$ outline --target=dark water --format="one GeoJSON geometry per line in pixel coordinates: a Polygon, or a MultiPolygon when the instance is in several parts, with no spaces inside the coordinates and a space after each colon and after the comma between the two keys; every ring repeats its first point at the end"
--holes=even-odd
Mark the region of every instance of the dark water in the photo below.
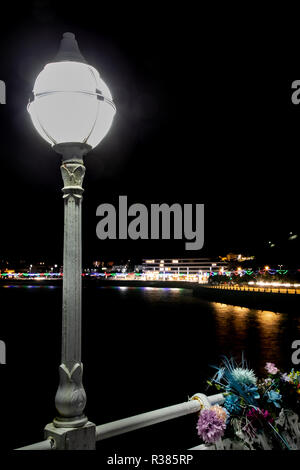
{"type": "MultiPolygon", "coordinates": [[[[263,374],[265,362],[273,362],[283,368],[291,368],[291,343],[300,337],[300,316],[260,311],[204,301],[192,296],[192,290],[163,288],[123,287],[107,287],[88,287],[83,290],[83,343],[84,383],[88,398],[87,411],[90,420],[98,424],[158,408],[182,402],[196,392],[205,392],[207,379],[214,373],[211,365],[220,363],[220,355],[234,356],[238,360],[243,352],[250,365],[259,374],[263,374]]],[[[7,344],[7,366],[0,366],[2,420],[26,423],[26,429],[6,435],[6,445],[12,448],[41,440],[43,436],[43,427],[55,417],[54,398],[58,382],[58,366],[60,361],[61,309],[61,288],[57,286],[8,286],[0,286],[1,314],[0,337],[7,344]]],[[[146,448],[188,448],[198,443],[195,428],[196,416],[190,416],[101,442],[97,447],[105,452],[137,446],[146,448]]]]}

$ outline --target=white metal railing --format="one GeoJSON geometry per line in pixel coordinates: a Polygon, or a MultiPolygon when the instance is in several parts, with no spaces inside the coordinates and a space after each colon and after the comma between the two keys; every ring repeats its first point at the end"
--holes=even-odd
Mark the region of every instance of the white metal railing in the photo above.
{"type": "MultiPolygon", "coordinates": [[[[195,394],[189,401],[133,416],[97,426],[96,427],[96,441],[102,440],[156,424],[179,417],[198,412],[203,408],[209,408],[216,404],[221,404],[224,402],[224,398],[223,394],[218,394],[207,397],[205,394],[195,394]]],[[[44,441],[17,449],[15,450],[48,450],[55,449],[55,439],[51,438],[44,441]]]]}
{"type": "Polygon", "coordinates": [[[105,424],[96,427],[96,440],[103,440],[118,435],[159,423],[179,417],[200,411],[202,406],[209,407],[218,403],[223,403],[224,399],[222,394],[213,395],[209,397],[201,394],[195,394],[190,401],[179,404],[144,413],[132,417],[126,418],[105,424]]]}
{"type": "Polygon", "coordinates": [[[19,448],[15,450],[50,450],[55,449],[55,443],[53,439],[51,438],[49,438],[45,440],[38,443],[37,443],[19,448]]]}

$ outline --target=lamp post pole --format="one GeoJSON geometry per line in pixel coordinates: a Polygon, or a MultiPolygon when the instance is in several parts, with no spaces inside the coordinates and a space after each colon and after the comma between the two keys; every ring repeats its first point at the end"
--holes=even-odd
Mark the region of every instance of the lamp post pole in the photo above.
{"type": "Polygon", "coordinates": [[[82,185],[85,172],[83,157],[91,148],[85,144],[74,144],[70,143],[54,145],[54,150],[62,155],[61,172],[64,184],[63,190],[64,208],[64,230],[63,283],[62,332],[62,343],[61,364],[59,368],[60,381],[55,400],[56,408],[59,413],[58,417],[54,419],[54,425],[58,427],[79,427],[87,423],[87,419],[83,413],[86,402],[86,395],[82,383],[82,375],[83,369],[81,359],[81,306],[82,284],[82,237],[81,216],[82,196],[83,190],[82,185]]]}
{"type": "Polygon", "coordinates": [[[82,185],[85,173],[83,157],[91,148],[88,144],[56,144],[53,149],[62,156],[61,172],[64,185],[63,189],[64,209],[64,237],[63,270],[62,326],[62,338],[61,361],[59,368],[59,384],[55,399],[56,408],[59,414],[53,421],[45,427],[45,438],[54,437],[58,449],[66,450],[91,450],[96,448],[96,428],[94,423],[89,422],[84,413],[86,402],[86,394],[82,383],[83,367],[81,360],[81,341],[82,287],[82,197],[83,189],[82,185]]]}

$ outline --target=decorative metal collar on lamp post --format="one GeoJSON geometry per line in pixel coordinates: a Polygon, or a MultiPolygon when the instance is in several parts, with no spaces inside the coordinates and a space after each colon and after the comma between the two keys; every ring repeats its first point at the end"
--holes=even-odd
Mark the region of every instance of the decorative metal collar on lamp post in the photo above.
{"type": "Polygon", "coordinates": [[[96,69],[88,64],[81,54],[74,34],[68,32],[63,35],[59,51],[53,62],[46,65],[35,81],[32,100],[28,103],[28,109],[35,128],[62,158],[61,172],[64,184],[63,192],[64,204],[64,248],[63,273],[62,345],[62,355],[59,369],[60,381],[55,400],[56,407],[59,414],[50,425],[46,425],[46,437],[55,433],[61,448],[91,448],[96,444],[93,438],[84,444],[78,433],[76,438],[71,439],[70,428],[74,429],[84,428],[82,435],[95,432],[94,426],[84,414],[86,396],[82,383],[81,338],[82,245],[81,238],[81,222],[82,184],[85,172],[83,157],[103,139],[109,130],[115,114],[115,107],[109,90],[96,69]]]}

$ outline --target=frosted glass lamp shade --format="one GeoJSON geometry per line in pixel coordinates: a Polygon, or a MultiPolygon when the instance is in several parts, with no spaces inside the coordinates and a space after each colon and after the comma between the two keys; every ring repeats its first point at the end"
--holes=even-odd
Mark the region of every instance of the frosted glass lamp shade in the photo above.
{"type": "Polygon", "coordinates": [[[93,148],[98,145],[110,129],[116,110],[110,91],[95,68],[85,63],[72,60],[64,60],[47,64],[36,79],[33,90],[33,100],[29,103],[27,108],[36,129],[43,138],[52,145],[64,143],[81,143],[88,144],[93,148]]]}

